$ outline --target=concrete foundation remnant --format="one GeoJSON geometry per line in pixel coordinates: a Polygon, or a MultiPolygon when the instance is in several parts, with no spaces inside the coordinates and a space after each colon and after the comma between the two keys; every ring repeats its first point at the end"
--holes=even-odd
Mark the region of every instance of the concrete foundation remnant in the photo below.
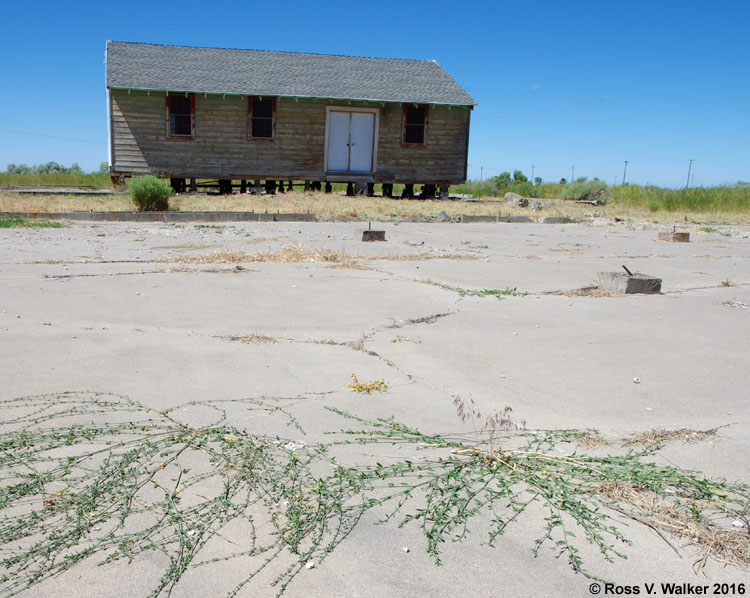
{"type": "Polygon", "coordinates": [[[690,242],[690,232],[659,232],[658,235],[658,240],[662,241],[677,242],[690,242]]]}
{"type": "Polygon", "coordinates": [[[385,234],[385,230],[364,230],[362,234],[362,242],[386,241],[385,234]]]}
{"type": "Polygon", "coordinates": [[[657,294],[661,292],[662,279],[641,273],[611,272],[600,272],[598,285],[600,289],[625,294],[657,294]]]}

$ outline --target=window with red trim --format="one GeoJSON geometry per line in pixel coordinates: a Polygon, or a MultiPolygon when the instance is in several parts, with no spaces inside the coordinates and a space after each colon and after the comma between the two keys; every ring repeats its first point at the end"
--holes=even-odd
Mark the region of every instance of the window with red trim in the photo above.
{"type": "Polygon", "coordinates": [[[403,144],[425,145],[426,141],[428,105],[420,105],[406,104],[404,108],[403,133],[403,144]]]}
{"type": "Polygon", "coordinates": [[[249,97],[249,116],[248,137],[251,139],[273,139],[275,130],[275,98],[253,97],[249,97]]]}
{"type": "Polygon", "coordinates": [[[188,138],[192,139],[194,136],[194,94],[169,93],[167,96],[167,124],[169,137],[184,138],[188,138]]]}

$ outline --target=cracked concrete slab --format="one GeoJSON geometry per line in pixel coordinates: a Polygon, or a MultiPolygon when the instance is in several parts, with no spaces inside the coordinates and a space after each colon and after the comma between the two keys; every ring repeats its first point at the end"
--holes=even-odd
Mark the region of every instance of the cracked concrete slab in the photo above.
{"type": "MultiPolygon", "coordinates": [[[[750,304],[750,227],[726,226],[727,236],[691,230],[691,243],[666,246],[655,238],[656,225],[512,224],[385,224],[387,243],[361,243],[361,223],[268,223],[236,223],[222,227],[151,223],[75,223],[63,229],[0,229],[0,367],[5,374],[0,399],[81,389],[122,394],[158,410],[195,400],[267,396],[300,397],[292,409],[313,443],[344,424],[323,406],[350,410],[364,417],[393,417],[429,432],[465,431],[452,402],[455,395],[474,400],[482,412],[512,406],[514,416],[535,428],[597,428],[614,437],[658,427],[705,429],[725,425],[715,442],[670,446],[656,458],[733,480],[749,481],[750,417],[750,311],[731,307],[750,304]],[[202,264],[183,269],[169,260],[223,250],[248,253],[276,251],[293,243],[345,252],[370,269],[352,269],[322,262],[280,263],[202,264]],[[661,295],[606,297],[553,295],[591,285],[600,270],[618,270],[623,265],[664,279],[661,295]],[[360,379],[388,381],[387,393],[358,395],[347,386],[354,372],[360,379]],[[524,296],[463,296],[461,290],[518,289],[524,296]],[[246,344],[228,339],[253,334],[278,341],[246,344]]],[[[533,559],[528,539],[539,526],[530,516],[489,549],[478,529],[467,542],[445,546],[444,567],[434,568],[418,529],[376,524],[372,513],[325,562],[302,574],[288,587],[288,596],[537,596],[586,594],[589,582],[548,551],[533,559]]],[[[158,575],[159,555],[131,564],[120,562],[99,567],[87,562],[29,591],[25,595],[102,596],[116,587],[121,595],[143,596],[158,575]]],[[[667,581],[697,583],[688,547],[679,558],[652,532],[629,527],[634,544],[627,561],[603,564],[592,551],[584,556],[597,563],[597,573],[624,583],[667,581]]],[[[172,595],[205,597],[231,587],[232,565],[214,564],[188,574],[172,595]]],[[[283,434],[287,428],[272,415],[236,410],[237,425],[283,434]]],[[[710,581],[743,581],[747,572],[710,565],[707,570],[710,581]]],[[[245,595],[270,596],[276,592],[259,581],[245,595]]]]}

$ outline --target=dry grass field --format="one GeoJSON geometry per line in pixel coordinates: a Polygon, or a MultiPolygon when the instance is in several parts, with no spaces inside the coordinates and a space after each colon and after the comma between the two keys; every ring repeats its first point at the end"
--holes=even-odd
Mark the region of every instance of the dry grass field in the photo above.
{"type": "MultiPolygon", "coordinates": [[[[181,211],[244,211],[278,213],[312,213],[322,220],[397,221],[401,220],[430,221],[437,219],[441,211],[453,220],[463,214],[497,216],[527,216],[534,218],[560,217],[581,220],[600,218],[660,222],[685,221],[696,223],[750,223],[750,214],[739,212],[706,212],[688,211],[679,213],[663,211],[654,212],[641,208],[619,205],[594,206],[553,199],[541,200],[545,208],[538,210],[516,207],[494,197],[480,200],[403,200],[378,197],[348,197],[340,193],[326,194],[320,193],[292,192],[273,196],[257,196],[249,194],[235,194],[230,196],[212,195],[202,193],[178,195],[170,198],[170,209],[181,211]]],[[[0,212],[41,213],[83,211],[135,211],[135,205],[126,193],[117,193],[106,196],[92,196],[65,194],[53,195],[31,195],[0,191],[0,212]]]]}

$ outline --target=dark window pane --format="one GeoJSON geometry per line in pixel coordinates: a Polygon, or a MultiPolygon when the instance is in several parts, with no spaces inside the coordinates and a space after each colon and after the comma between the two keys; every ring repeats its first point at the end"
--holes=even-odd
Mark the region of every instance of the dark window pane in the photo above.
{"type": "Polygon", "coordinates": [[[406,113],[406,124],[424,125],[425,121],[425,111],[424,107],[418,107],[408,106],[406,113]]]}
{"type": "Polygon", "coordinates": [[[175,115],[191,115],[191,98],[183,95],[170,95],[170,114],[175,115]]]}
{"type": "Polygon", "coordinates": [[[170,115],[170,134],[175,135],[191,135],[192,133],[191,121],[192,119],[190,114],[185,115],[175,114],[170,115]]]}
{"type": "Polygon", "coordinates": [[[424,144],[424,134],[425,128],[423,124],[416,125],[408,124],[405,127],[405,132],[404,141],[407,143],[424,144]]]}
{"type": "Polygon", "coordinates": [[[183,94],[170,94],[168,99],[169,113],[169,134],[180,136],[192,136],[192,103],[191,96],[186,96],[183,94]]]}
{"type": "Polygon", "coordinates": [[[252,107],[252,113],[253,117],[266,117],[270,118],[273,114],[273,100],[271,99],[261,100],[254,97],[252,107]]]}
{"type": "Polygon", "coordinates": [[[252,117],[252,130],[251,135],[252,137],[267,138],[272,138],[272,118],[258,118],[252,117]]]}

